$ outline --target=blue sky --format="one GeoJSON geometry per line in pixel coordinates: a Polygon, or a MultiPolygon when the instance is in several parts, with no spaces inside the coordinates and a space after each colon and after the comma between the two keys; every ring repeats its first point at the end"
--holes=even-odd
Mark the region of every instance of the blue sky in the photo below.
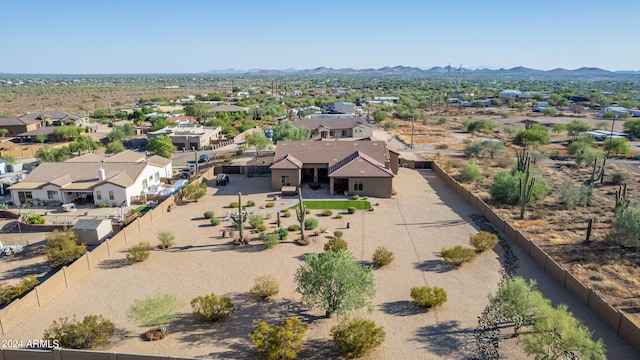
{"type": "Polygon", "coordinates": [[[640,11],[640,0],[526,1],[488,1],[400,0],[394,1],[272,0],[217,1],[213,0],[145,1],[0,0],[0,29],[1,39],[0,73],[110,74],[115,73],[196,73],[216,69],[270,69],[330,67],[337,68],[375,68],[400,65],[425,68],[446,65],[470,67],[490,66],[507,68],[522,66],[540,69],[594,67],[610,70],[640,70],[640,48],[637,44],[639,30],[635,20],[640,11]]]}

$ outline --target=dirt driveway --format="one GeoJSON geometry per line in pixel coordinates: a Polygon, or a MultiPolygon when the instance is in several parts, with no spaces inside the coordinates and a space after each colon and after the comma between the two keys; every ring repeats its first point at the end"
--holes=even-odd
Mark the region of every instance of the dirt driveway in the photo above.
{"type": "MultiPolygon", "coordinates": [[[[301,358],[334,358],[338,356],[330,341],[329,329],[338,319],[325,319],[320,311],[307,311],[301,308],[293,279],[305,253],[320,252],[327,239],[324,235],[314,237],[310,246],[299,246],[289,240],[270,250],[264,250],[261,243],[254,241],[250,245],[236,246],[229,239],[220,237],[222,226],[212,227],[202,217],[203,211],[212,210],[220,217],[228,212],[228,203],[237,200],[237,190],[246,193],[242,201],[254,200],[259,211],[269,199],[269,178],[247,178],[232,175],[231,185],[220,190],[210,186],[207,196],[199,202],[177,207],[137,238],[155,243],[157,230],[171,230],[176,236],[177,246],[167,251],[154,250],[147,261],[133,265],[126,264],[123,251],[98,266],[79,282],[27,318],[3,338],[10,339],[38,339],[52,321],[64,316],[99,314],[113,320],[118,330],[118,339],[107,349],[111,351],[195,357],[240,358],[255,357],[255,352],[246,335],[261,321],[276,323],[289,316],[298,315],[310,324],[301,358]],[[184,304],[177,319],[170,327],[171,336],[158,342],[145,342],[139,336],[144,330],[127,319],[126,312],[134,301],[158,293],[174,293],[184,304]],[[196,296],[212,293],[229,295],[236,305],[236,311],[229,319],[217,324],[200,324],[190,313],[189,301],[196,296]],[[273,274],[280,280],[281,288],[276,300],[266,303],[255,303],[246,295],[255,278],[263,274],[273,274]]],[[[385,246],[396,254],[396,260],[386,268],[374,270],[377,285],[374,312],[357,312],[386,328],[387,340],[369,359],[436,359],[467,358],[474,346],[474,329],[480,314],[488,302],[487,295],[496,290],[499,279],[499,261],[496,252],[483,253],[475,262],[455,270],[445,266],[439,255],[442,246],[468,245],[468,235],[477,231],[467,222],[473,210],[447,189],[433,173],[402,169],[393,183],[399,195],[392,199],[370,199],[380,204],[371,212],[363,211],[340,219],[320,217],[318,210],[311,213],[330,234],[337,229],[342,230],[351,250],[362,262],[369,262],[376,247],[385,246]],[[409,288],[422,285],[439,286],[446,288],[449,300],[440,308],[427,312],[415,308],[410,301],[409,288]]],[[[295,222],[293,216],[283,220],[284,227],[295,222]]],[[[522,358],[522,354],[516,349],[509,358],[522,358]]],[[[275,215],[268,221],[270,229],[275,229],[275,215]]],[[[277,206],[284,206],[286,201],[278,201],[277,206]]]]}

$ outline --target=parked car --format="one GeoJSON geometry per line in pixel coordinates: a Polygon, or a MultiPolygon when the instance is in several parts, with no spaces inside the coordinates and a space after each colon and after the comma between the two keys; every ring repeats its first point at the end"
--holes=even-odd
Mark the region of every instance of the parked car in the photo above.
{"type": "Polygon", "coordinates": [[[223,185],[221,186],[226,186],[229,182],[229,175],[227,174],[218,174],[216,178],[216,185],[218,186],[223,185]]]}
{"type": "Polygon", "coordinates": [[[198,162],[208,162],[209,160],[209,155],[207,154],[201,154],[199,157],[198,162]]]}

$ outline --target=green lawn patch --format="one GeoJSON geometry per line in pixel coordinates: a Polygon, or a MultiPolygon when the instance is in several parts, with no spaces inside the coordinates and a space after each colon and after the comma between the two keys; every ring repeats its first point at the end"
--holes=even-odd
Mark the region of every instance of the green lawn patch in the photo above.
{"type": "MultiPolygon", "coordinates": [[[[343,210],[347,210],[348,207],[354,207],[359,210],[368,210],[372,207],[370,202],[366,200],[303,200],[304,205],[309,209],[320,209],[343,210]]],[[[290,208],[297,208],[298,204],[295,205],[290,208]]]]}

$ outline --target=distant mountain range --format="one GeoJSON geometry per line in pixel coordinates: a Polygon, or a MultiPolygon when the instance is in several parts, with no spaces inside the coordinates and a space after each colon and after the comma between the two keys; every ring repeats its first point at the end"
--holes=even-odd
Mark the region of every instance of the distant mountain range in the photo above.
{"type": "Polygon", "coordinates": [[[392,67],[385,66],[377,69],[370,68],[364,69],[343,68],[339,69],[320,67],[312,69],[295,69],[291,68],[280,70],[257,69],[243,70],[234,69],[212,70],[201,74],[230,75],[248,75],[267,76],[290,75],[313,76],[331,75],[342,76],[384,76],[417,77],[444,76],[461,71],[464,76],[477,77],[502,77],[525,78],[584,78],[597,79],[618,78],[631,75],[640,76],[640,71],[632,70],[615,72],[593,67],[584,67],[573,70],[558,68],[550,70],[540,70],[523,67],[516,67],[508,69],[501,68],[497,69],[488,67],[472,69],[446,66],[442,67],[438,66],[425,69],[417,67],[398,66],[392,67]]]}

